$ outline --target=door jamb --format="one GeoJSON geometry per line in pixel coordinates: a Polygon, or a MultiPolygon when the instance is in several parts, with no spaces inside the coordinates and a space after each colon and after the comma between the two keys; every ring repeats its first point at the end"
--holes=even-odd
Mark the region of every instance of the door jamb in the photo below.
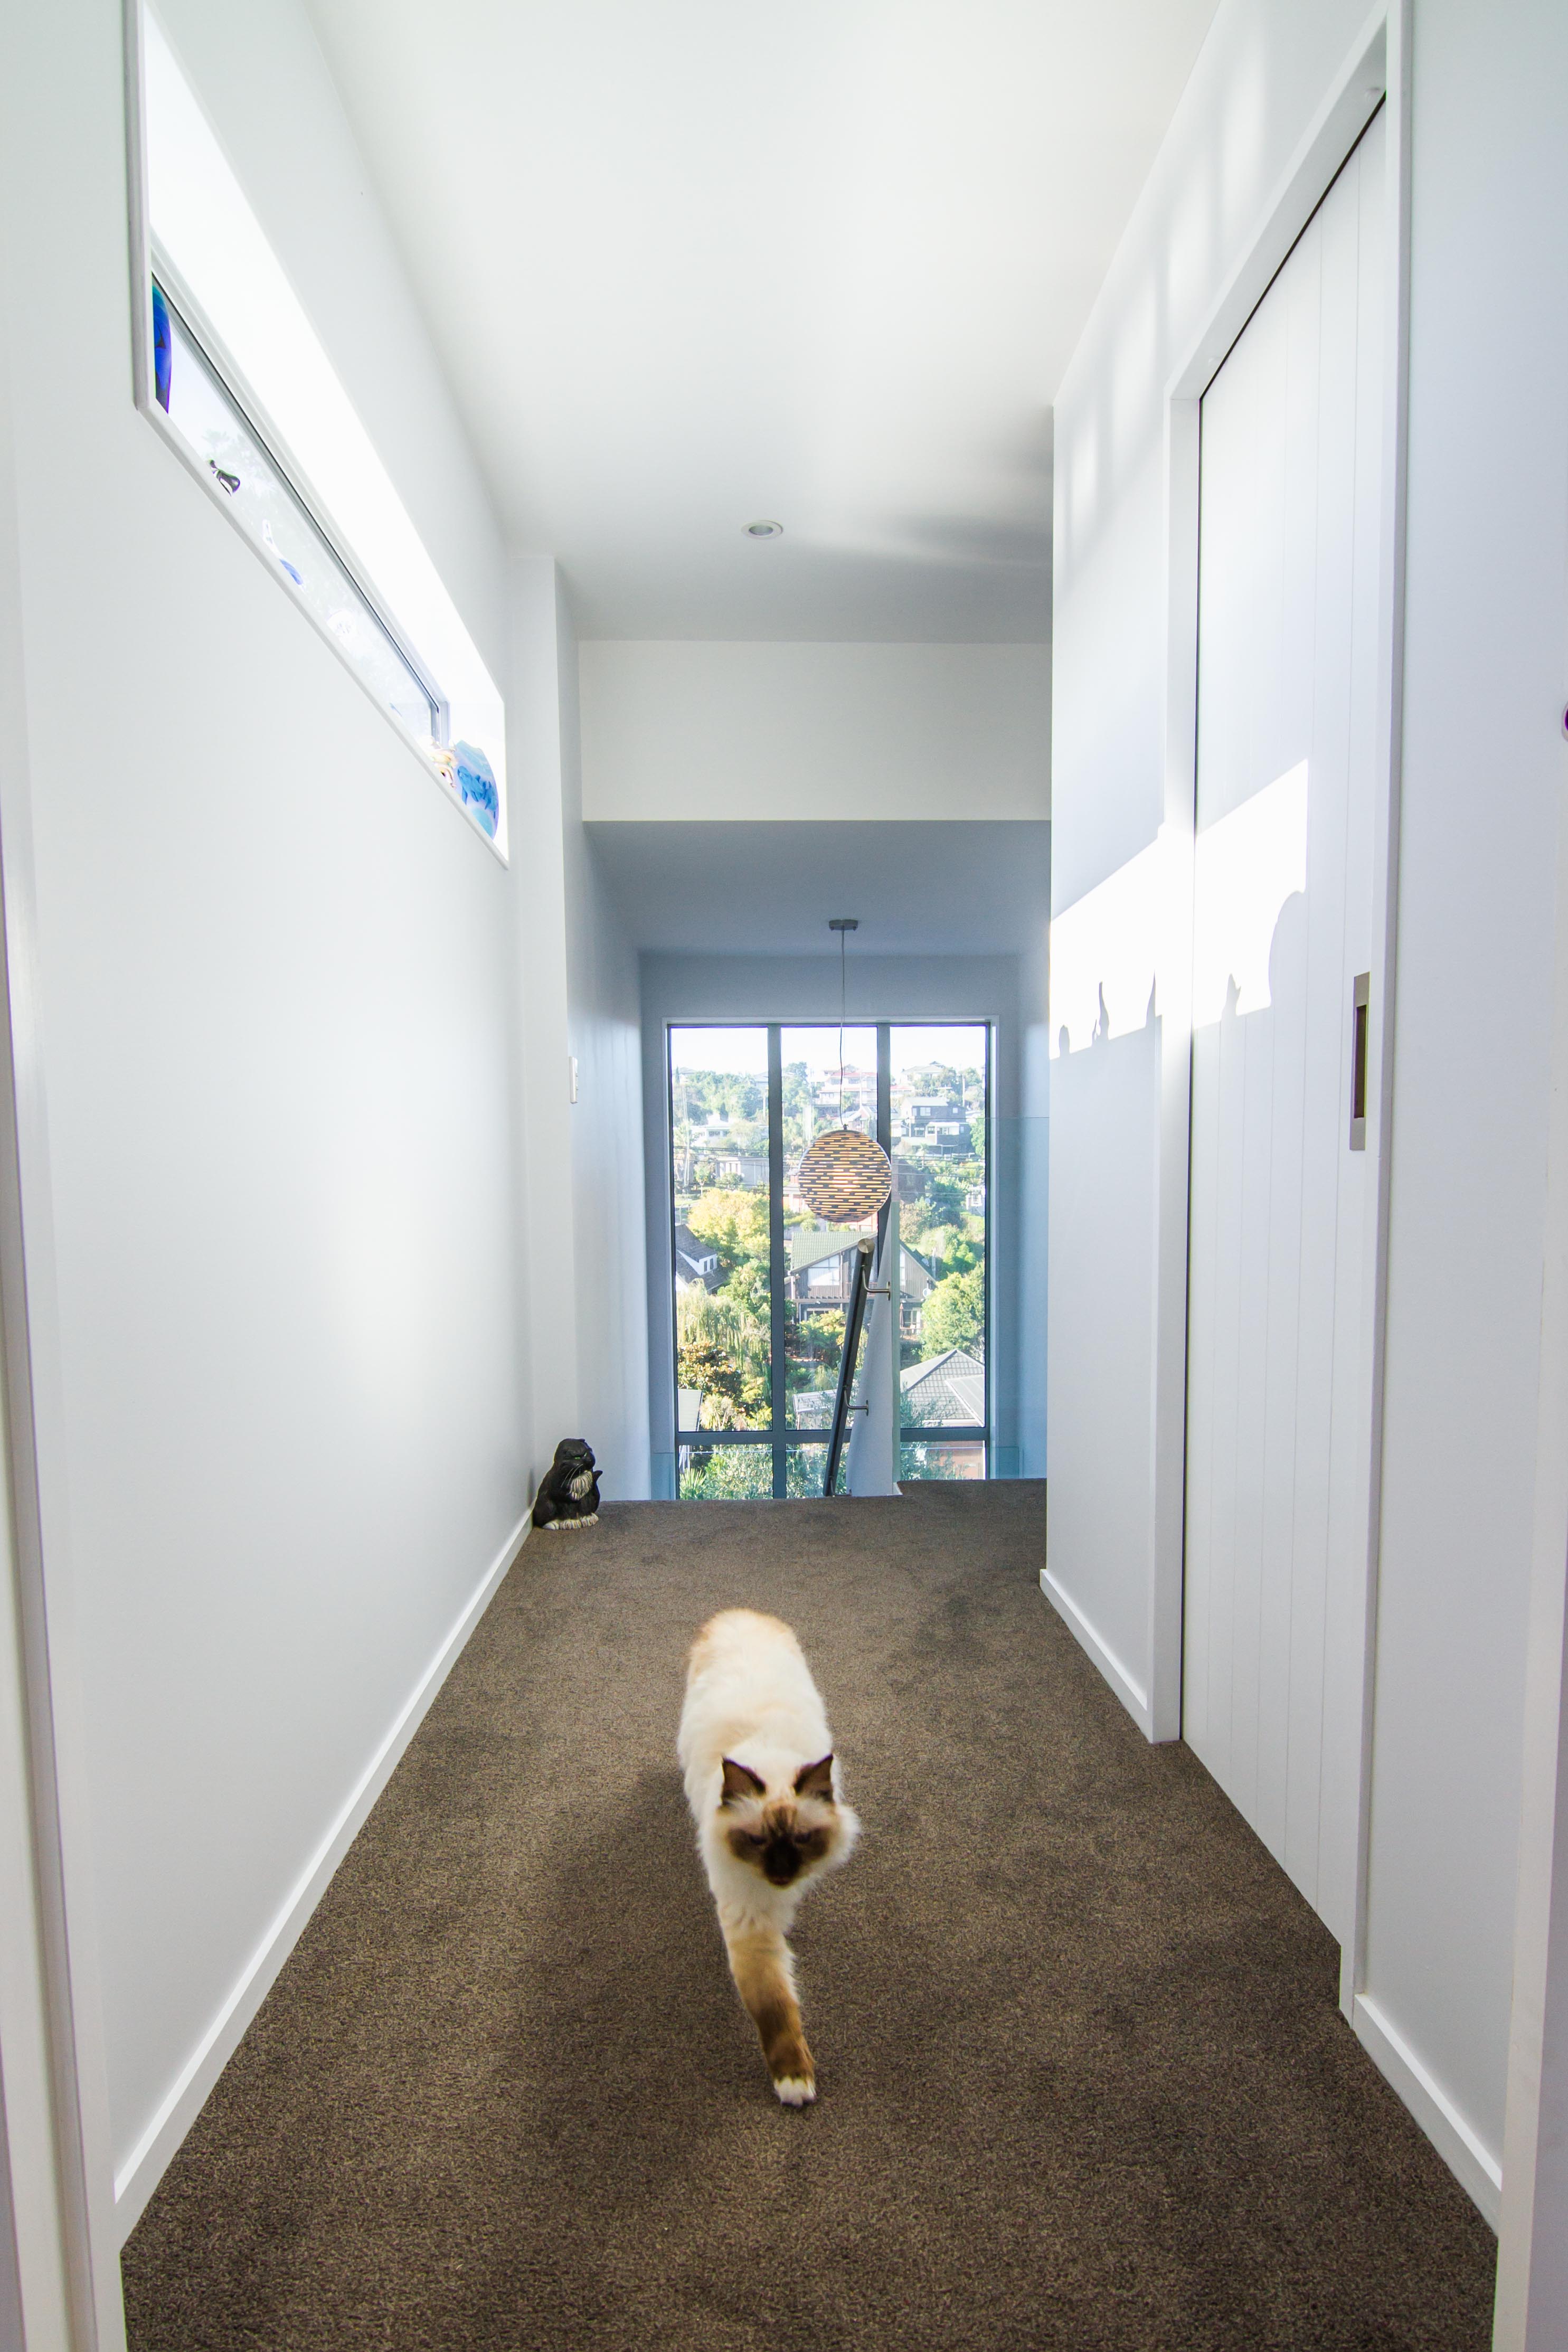
{"type": "Polygon", "coordinates": [[[62,1501],[39,1423],[58,1427],[48,1150],[38,1027],[26,688],[22,653],[21,566],[9,383],[0,370],[0,1843],[15,1880],[0,1917],[0,2065],[5,2083],[3,2160],[8,2160],[24,2342],[74,2352],[122,2352],[124,2339],[100,1996],[89,1875],[82,1726],[62,1501]]]}

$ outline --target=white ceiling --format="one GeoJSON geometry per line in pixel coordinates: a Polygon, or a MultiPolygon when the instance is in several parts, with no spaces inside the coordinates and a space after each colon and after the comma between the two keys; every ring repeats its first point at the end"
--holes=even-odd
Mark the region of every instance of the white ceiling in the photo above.
{"type": "Polygon", "coordinates": [[[595,857],[619,905],[631,943],[640,950],[722,955],[837,957],[837,942],[826,927],[832,916],[852,916],[860,923],[851,947],[854,956],[995,955],[1040,948],[1049,900],[1050,825],[1045,821],[910,822],[905,821],[754,823],[608,822],[586,825],[595,857]]]}
{"type": "Polygon", "coordinates": [[[1043,641],[1049,633],[1050,402],[1207,26],[1216,0],[309,0],[315,21],[512,540],[562,560],[581,634],[591,636],[1043,641]],[[749,541],[741,527],[761,516],[784,522],[783,539],[749,541]]]}

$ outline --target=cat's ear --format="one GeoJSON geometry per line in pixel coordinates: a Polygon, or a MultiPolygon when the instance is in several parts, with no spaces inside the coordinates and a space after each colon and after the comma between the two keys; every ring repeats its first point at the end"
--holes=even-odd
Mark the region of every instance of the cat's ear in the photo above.
{"type": "Polygon", "coordinates": [[[831,1752],[817,1762],[802,1768],[795,1777],[795,1790],[797,1796],[813,1798],[833,1802],[832,1769],[833,1757],[831,1752]]]}
{"type": "Polygon", "coordinates": [[[765,1793],[765,1781],[750,1769],[730,1758],[725,1758],[722,1762],[723,1780],[722,1801],[726,1803],[746,1797],[759,1797],[765,1793]]]}

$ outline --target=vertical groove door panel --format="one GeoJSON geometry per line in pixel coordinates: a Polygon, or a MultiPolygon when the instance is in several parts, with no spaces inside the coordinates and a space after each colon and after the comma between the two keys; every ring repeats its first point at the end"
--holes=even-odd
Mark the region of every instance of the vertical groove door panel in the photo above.
{"type": "Polygon", "coordinates": [[[1332,1930],[1348,1932],[1355,1833],[1354,1679],[1359,1678],[1368,1408],[1358,1319],[1365,1238],[1374,1206],[1370,1155],[1349,1150],[1353,978],[1371,965],[1381,452],[1384,116],[1375,117],[1202,400],[1196,893],[1191,1150],[1184,1736],[1332,1930]]]}

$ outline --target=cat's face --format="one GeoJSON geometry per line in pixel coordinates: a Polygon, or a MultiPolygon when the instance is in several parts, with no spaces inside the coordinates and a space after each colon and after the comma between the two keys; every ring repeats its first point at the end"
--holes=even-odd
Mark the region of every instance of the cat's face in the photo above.
{"type": "Polygon", "coordinates": [[[770,1796],[763,1780],[747,1767],[724,1758],[721,1809],[726,1818],[726,1841],[738,1861],[755,1869],[775,1887],[786,1887],[828,1859],[843,1831],[832,1791],[832,1754],[800,1769],[790,1790],[770,1796]]]}

